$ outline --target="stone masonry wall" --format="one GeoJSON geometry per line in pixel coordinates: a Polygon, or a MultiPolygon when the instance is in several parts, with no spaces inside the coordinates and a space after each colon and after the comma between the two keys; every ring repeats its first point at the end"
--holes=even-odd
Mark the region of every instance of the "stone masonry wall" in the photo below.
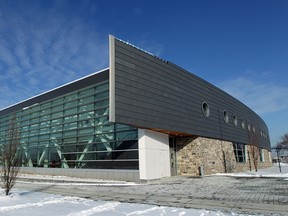
{"type": "Polygon", "coordinates": [[[255,160],[258,168],[268,167],[272,166],[271,154],[268,150],[263,150],[264,159],[261,163],[258,149],[252,146],[246,145],[246,162],[242,163],[237,163],[235,157],[233,147],[233,143],[227,141],[223,141],[195,136],[196,137],[182,138],[176,138],[177,175],[200,175],[200,171],[199,167],[203,166],[205,175],[213,174],[218,173],[247,171],[250,170],[250,163],[251,165],[251,169],[255,171],[254,162],[255,160]]]}

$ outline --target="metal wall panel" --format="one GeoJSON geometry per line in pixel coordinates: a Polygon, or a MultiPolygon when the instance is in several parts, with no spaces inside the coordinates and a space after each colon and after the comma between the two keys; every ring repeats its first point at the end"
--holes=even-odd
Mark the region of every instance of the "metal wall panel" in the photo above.
{"type": "Polygon", "coordinates": [[[263,134],[268,134],[268,129],[265,123],[259,116],[246,106],[225,92],[193,74],[179,67],[172,63],[162,60],[131,45],[110,36],[110,88],[114,89],[112,97],[110,96],[111,103],[113,103],[113,110],[110,114],[110,120],[120,123],[132,125],[137,127],[144,128],[169,131],[220,139],[247,144],[260,143],[260,147],[270,149],[270,145],[269,136],[265,138],[263,134]],[[202,104],[205,100],[209,105],[210,109],[210,117],[205,117],[202,112],[202,104]],[[229,123],[223,121],[223,110],[227,111],[229,115],[229,123]],[[233,115],[237,115],[238,125],[236,126],[232,122],[233,115]],[[241,126],[241,121],[242,117],[245,121],[245,130],[241,126]],[[249,132],[247,128],[248,123],[252,126],[249,132]],[[255,133],[251,130],[255,126],[255,133]]]}

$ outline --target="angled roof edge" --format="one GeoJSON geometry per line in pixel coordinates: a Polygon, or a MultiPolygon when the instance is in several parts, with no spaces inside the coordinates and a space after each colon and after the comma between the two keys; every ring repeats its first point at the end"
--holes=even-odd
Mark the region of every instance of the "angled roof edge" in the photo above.
{"type": "MultiPolygon", "coordinates": [[[[28,101],[44,95],[48,93],[50,93],[56,90],[60,89],[64,87],[80,81],[101,73],[106,71],[109,70],[109,67],[106,68],[101,70],[90,74],[85,76],[72,81],[62,85],[54,88],[50,90],[44,92],[31,97],[24,100],[20,101],[16,103],[3,108],[4,109],[0,109],[0,114],[1,116],[1,112],[8,109],[21,104],[22,103],[28,102],[28,101]]],[[[34,104],[29,105],[31,106],[34,104]]]]}

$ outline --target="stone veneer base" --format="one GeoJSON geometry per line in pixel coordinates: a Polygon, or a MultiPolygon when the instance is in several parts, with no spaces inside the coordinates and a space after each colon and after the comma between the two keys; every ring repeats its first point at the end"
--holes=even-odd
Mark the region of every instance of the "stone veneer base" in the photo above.
{"type": "Polygon", "coordinates": [[[246,161],[243,163],[236,162],[235,156],[233,148],[233,143],[228,141],[224,141],[207,138],[199,137],[190,137],[188,138],[180,138],[176,139],[176,151],[177,175],[201,175],[200,167],[202,166],[204,171],[205,175],[229,172],[227,173],[236,172],[249,171],[251,166],[251,170],[255,170],[254,160],[256,161],[258,169],[272,166],[271,152],[263,148],[263,153],[264,159],[261,163],[258,148],[251,145],[246,145],[246,161]],[[256,155],[253,159],[253,151],[256,155]]]}

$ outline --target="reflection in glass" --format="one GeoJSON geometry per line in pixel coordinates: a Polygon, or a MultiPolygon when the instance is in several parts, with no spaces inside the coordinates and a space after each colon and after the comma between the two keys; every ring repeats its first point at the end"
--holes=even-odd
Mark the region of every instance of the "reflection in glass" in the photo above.
{"type": "MultiPolygon", "coordinates": [[[[36,106],[28,107],[15,113],[21,129],[21,144],[22,166],[34,167],[67,168],[127,169],[138,169],[138,134],[137,129],[126,125],[109,123],[109,82],[105,81],[72,93],[41,103],[36,106]]],[[[6,140],[7,120],[11,116],[4,116],[0,118],[0,147],[6,140]]]]}

